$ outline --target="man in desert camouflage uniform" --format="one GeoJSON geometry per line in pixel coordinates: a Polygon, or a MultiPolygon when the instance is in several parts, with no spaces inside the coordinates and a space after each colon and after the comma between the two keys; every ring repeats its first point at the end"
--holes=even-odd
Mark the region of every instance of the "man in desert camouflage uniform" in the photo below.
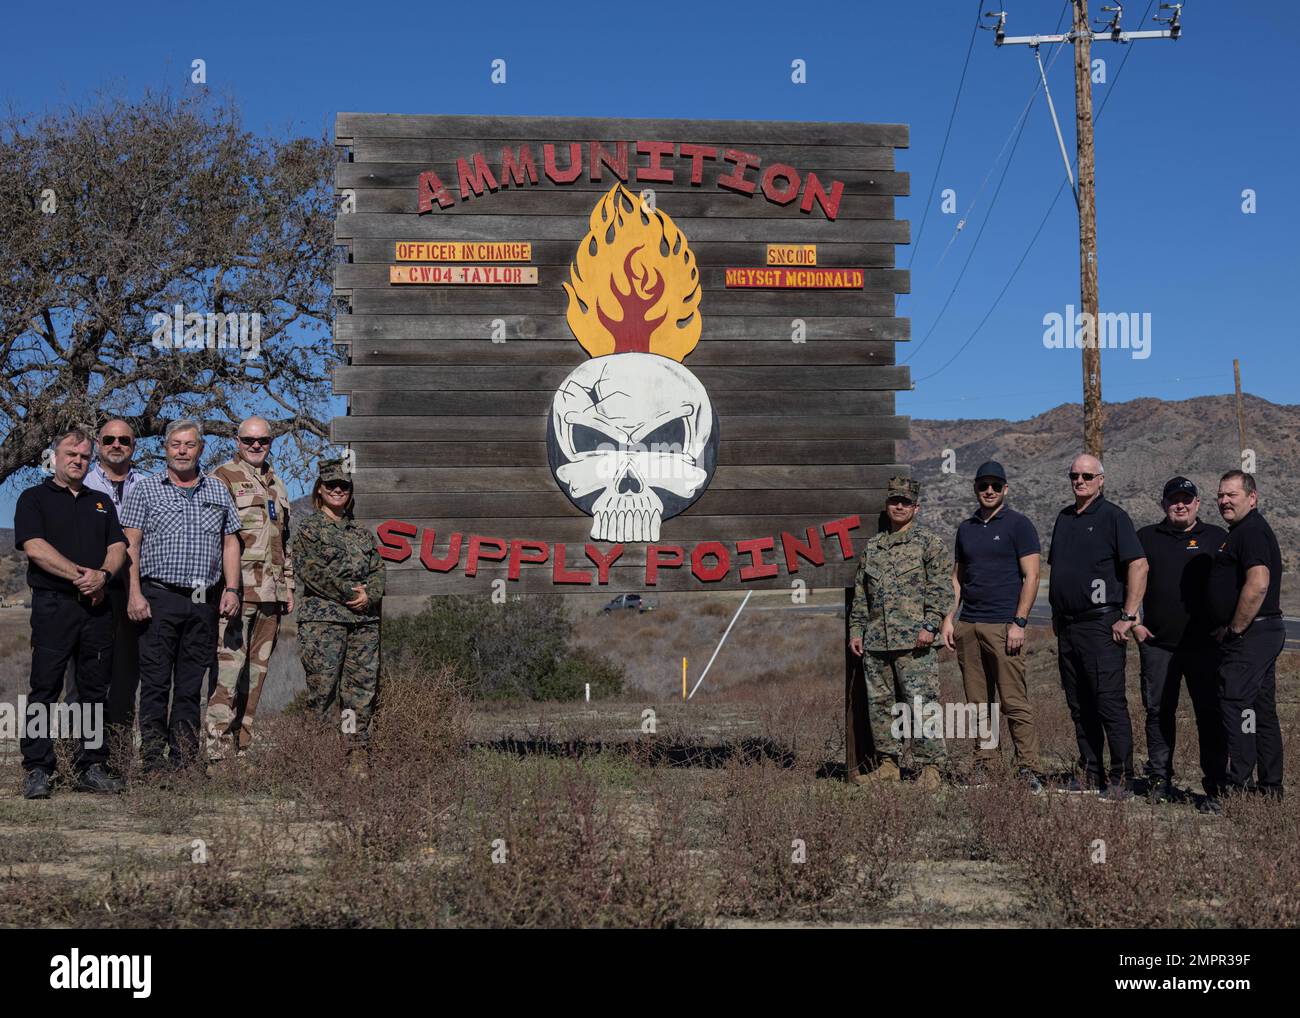
{"type": "Polygon", "coordinates": [[[281,615],[294,611],[293,563],[288,550],[290,535],[290,506],[286,489],[269,462],[271,436],[269,423],[261,417],[250,417],[239,426],[235,457],[217,469],[214,475],[228,488],[240,518],[242,604],[239,616],[220,622],[217,656],[218,680],[209,700],[206,725],[208,761],[224,760],[233,741],[236,755],[246,754],[252,739],[255,716],[278,633],[281,615]],[[245,673],[248,677],[247,697],[241,702],[237,690],[245,673]]]}
{"type": "MultiPolygon", "coordinates": [[[[892,733],[895,702],[907,705],[913,757],[923,765],[919,781],[923,787],[938,788],[941,768],[947,761],[943,738],[927,738],[916,728],[912,714],[914,697],[920,697],[923,705],[940,701],[936,637],[953,598],[950,580],[952,566],[944,541],[913,523],[920,506],[920,483],[900,476],[889,480],[885,514],[889,526],[870,539],[859,560],[849,621],[850,651],[862,657],[869,725],[879,764],[870,774],[860,774],[854,760],[849,761],[849,779],[859,784],[899,779],[899,741],[892,733]]],[[[854,690],[850,688],[848,709],[851,720],[854,690]]]]}
{"type": "Polygon", "coordinates": [[[385,569],[371,533],[352,518],[352,482],[342,459],[323,461],[312,497],[317,509],[298,524],[294,549],[304,596],[299,611],[298,644],[308,687],[308,709],[327,721],[336,700],[342,713],[342,729],[349,737],[350,771],[364,776],[366,769],[365,754],[351,752],[368,746],[370,723],[375,707],[379,684],[381,603],[385,588],[385,569]]]}

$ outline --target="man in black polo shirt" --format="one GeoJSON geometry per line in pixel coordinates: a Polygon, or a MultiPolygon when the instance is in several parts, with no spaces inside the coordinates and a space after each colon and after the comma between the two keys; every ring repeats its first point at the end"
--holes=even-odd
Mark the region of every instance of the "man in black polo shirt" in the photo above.
{"type": "MultiPolygon", "coordinates": [[[[944,644],[957,653],[967,703],[997,705],[1007,718],[1019,774],[1037,795],[1041,791],[1038,739],[1027,691],[1023,650],[1029,613],[1037,594],[1040,566],[1040,543],[1035,529],[1028,518],[1005,505],[1009,487],[1004,467],[994,460],[979,466],[974,485],[978,505],[973,515],[959,524],[955,541],[953,583],[958,606],[945,618],[941,631],[944,644]]],[[[981,746],[976,751],[977,778],[1001,760],[998,748],[981,746]]]]}
{"type": "Polygon", "coordinates": [[[1207,596],[1211,559],[1228,534],[1221,528],[1198,520],[1199,494],[1193,481],[1179,475],[1165,483],[1161,502],[1166,518],[1137,532],[1148,559],[1149,570],[1140,623],[1131,630],[1138,643],[1146,727],[1151,802],[1161,802],[1170,798],[1177,709],[1182,679],[1186,679],[1196,719],[1204,790],[1209,797],[1217,796],[1226,762],[1226,748],[1216,686],[1218,647],[1211,634],[1207,596]]]}
{"type": "Polygon", "coordinates": [[[1121,801],[1132,798],[1132,731],[1125,690],[1125,647],[1144,594],[1148,564],[1129,515],[1103,497],[1104,470],[1099,460],[1085,453],[1075,458],[1068,472],[1076,502],[1058,513],[1051,538],[1049,596],[1058,643],[1058,662],[1063,687],[1076,732],[1084,780],[1072,779],[1065,791],[1088,791],[1100,788],[1106,801],[1121,801]],[[1103,765],[1103,742],[1110,744],[1109,780],[1103,765]]]}
{"type": "Polygon", "coordinates": [[[105,596],[105,585],[125,565],[127,544],[111,500],[82,485],[90,462],[91,440],[82,430],[71,430],[58,438],[53,447],[53,477],[21,493],[15,511],[15,543],[28,557],[27,581],[32,590],[32,658],[29,703],[21,745],[24,772],[23,795],[30,799],[48,798],[57,763],[53,746],[55,709],[70,659],[76,659],[76,680],[83,739],[75,760],[78,790],[97,792],[119,792],[124,784],[104,769],[109,750],[102,718],[109,687],[113,640],[113,617],[105,596]],[[37,727],[30,715],[43,712],[43,723],[37,727]],[[39,737],[27,737],[28,730],[39,731],[39,737]]]}
{"type": "MultiPolygon", "coordinates": [[[[1219,510],[1230,530],[1213,561],[1209,587],[1210,615],[1222,650],[1218,670],[1219,694],[1229,760],[1224,785],[1224,793],[1239,793],[1251,788],[1279,799],[1283,792],[1283,745],[1276,707],[1275,662],[1286,640],[1280,605],[1281,556],[1276,536],[1257,508],[1258,499],[1255,478],[1249,473],[1232,469],[1220,479],[1217,496],[1219,510]]],[[[1217,801],[1209,802],[1209,810],[1217,812],[1217,801]]]]}

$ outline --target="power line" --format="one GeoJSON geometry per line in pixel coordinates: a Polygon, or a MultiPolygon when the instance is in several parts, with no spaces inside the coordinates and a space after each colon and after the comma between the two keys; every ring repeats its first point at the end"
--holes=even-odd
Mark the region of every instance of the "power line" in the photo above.
{"type": "MultiPolygon", "coordinates": [[[[925,381],[935,377],[950,366],[971,343],[997,308],[1031,251],[1056,206],[1065,188],[1065,182],[1063,181],[1014,269],[987,312],[969,336],[961,345],[949,360],[937,370],[915,381],[925,381]]],[[[1099,121],[1116,87],[1133,49],[1129,47],[1125,52],[1123,57],[1109,88],[1100,105],[1094,120],[1099,121]]],[[[1155,0],[1150,0],[1142,18],[1143,23],[1147,20],[1155,0]]]]}
{"type": "Polygon", "coordinates": [[[915,240],[912,244],[907,267],[909,271],[914,260],[926,223],[935,188],[951,133],[974,45],[980,25],[983,0],[977,0],[975,18],[968,47],[938,160],[924,207],[922,219],[915,240]]]}

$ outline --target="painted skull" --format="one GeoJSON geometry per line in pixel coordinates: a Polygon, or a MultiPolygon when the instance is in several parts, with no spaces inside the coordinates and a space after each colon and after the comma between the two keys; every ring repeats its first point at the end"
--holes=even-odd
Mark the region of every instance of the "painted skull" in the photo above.
{"type": "Polygon", "coordinates": [[[661,521],[684,511],[705,491],[715,469],[718,438],[717,420],[707,393],[695,376],[678,361],[651,353],[627,352],[594,357],[571,371],[555,395],[548,426],[548,454],[552,471],[573,504],[593,517],[591,538],[604,541],[659,541],[661,521]]]}

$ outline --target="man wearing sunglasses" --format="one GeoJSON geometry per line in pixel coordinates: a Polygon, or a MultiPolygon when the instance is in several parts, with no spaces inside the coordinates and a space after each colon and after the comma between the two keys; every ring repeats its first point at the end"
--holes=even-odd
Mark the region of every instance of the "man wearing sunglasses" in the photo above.
{"type": "MultiPolygon", "coordinates": [[[[128,617],[126,570],[121,570],[107,586],[107,594],[113,616],[114,637],[111,679],[107,708],[110,742],[110,765],[124,771],[129,765],[132,752],[139,670],[138,642],[139,626],[128,617]]],[[[119,418],[112,418],[103,425],[98,436],[95,464],[86,475],[85,486],[107,494],[120,519],[126,498],[145,475],[132,466],[137,443],[131,425],[119,418]]]]}
{"type": "MultiPolygon", "coordinates": [[[[1040,543],[1036,530],[1028,518],[1005,505],[1009,487],[1003,465],[993,460],[979,466],[974,485],[978,505],[973,515],[959,524],[956,537],[952,582],[958,605],[945,619],[941,632],[945,646],[957,653],[967,703],[999,705],[999,712],[1008,719],[1018,773],[1037,795],[1041,790],[1038,738],[1027,692],[1023,648],[1029,614],[1037,594],[1040,568],[1040,543]]],[[[1001,761],[999,748],[980,746],[976,752],[976,777],[981,778],[1001,761]]]]}
{"type": "Polygon", "coordinates": [[[1195,483],[1179,475],[1165,483],[1161,504],[1166,518],[1137,532],[1151,568],[1142,604],[1142,621],[1131,630],[1138,643],[1148,754],[1147,770],[1150,783],[1150,802],[1157,803],[1171,798],[1172,763],[1176,736],[1176,716],[1182,680],[1186,680],[1195,715],[1205,793],[1212,798],[1217,795],[1226,762],[1226,746],[1216,687],[1217,645],[1212,637],[1208,603],[1208,577],[1214,554],[1228,536],[1222,528],[1202,522],[1197,515],[1201,504],[1195,483]]]}
{"type": "Polygon", "coordinates": [[[1085,454],[1075,458],[1068,473],[1075,501],[1061,510],[1054,523],[1049,554],[1049,597],[1058,644],[1058,665],[1079,748],[1082,779],[1074,778],[1063,790],[1082,792],[1101,790],[1104,801],[1119,802],[1131,799],[1133,739],[1125,685],[1125,649],[1145,591],[1148,563],[1129,515],[1103,496],[1104,470],[1098,458],[1085,454]],[[1106,743],[1111,753],[1108,772],[1102,761],[1106,743]]]}
{"type": "Polygon", "coordinates": [[[251,746],[255,716],[277,637],[281,615],[294,611],[293,563],[289,554],[290,506],[286,488],[270,463],[271,430],[268,420],[254,416],[239,424],[235,456],[213,472],[228,489],[240,517],[242,604],[239,614],[220,622],[217,645],[217,682],[209,700],[206,727],[208,763],[226,759],[232,752],[242,758],[251,746]],[[240,682],[247,675],[247,696],[239,696],[240,682]]]}

